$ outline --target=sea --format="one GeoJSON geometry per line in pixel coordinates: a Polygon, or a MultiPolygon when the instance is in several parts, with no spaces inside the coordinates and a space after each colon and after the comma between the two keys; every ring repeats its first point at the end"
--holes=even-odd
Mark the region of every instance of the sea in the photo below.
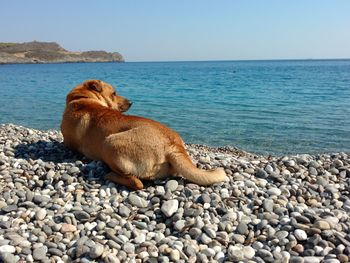
{"type": "Polygon", "coordinates": [[[276,60],[274,61],[218,61],[196,62],[137,62],[115,63],[75,63],[53,64],[18,64],[0,65],[0,124],[12,123],[38,129],[59,129],[67,93],[76,85],[88,79],[100,79],[114,85],[119,94],[134,102],[127,114],[142,116],[156,120],[165,124],[178,132],[186,142],[214,146],[232,146],[258,154],[277,155],[315,153],[350,152],[350,60],[276,60]]]}

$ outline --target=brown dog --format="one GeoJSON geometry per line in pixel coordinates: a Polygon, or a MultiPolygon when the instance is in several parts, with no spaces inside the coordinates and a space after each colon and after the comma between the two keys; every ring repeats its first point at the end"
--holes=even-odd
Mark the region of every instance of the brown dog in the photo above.
{"type": "Polygon", "coordinates": [[[140,179],[148,180],[166,177],[170,175],[181,176],[190,181],[202,185],[208,185],[226,180],[226,175],[223,169],[208,171],[197,169],[190,159],[184,147],[183,141],[177,133],[162,124],[152,120],[140,117],[124,115],[123,112],[127,111],[131,105],[128,100],[116,94],[112,86],[100,80],[89,80],[73,88],[66,98],[66,106],[63,116],[61,127],[65,145],[72,149],[80,152],[92,159],[104,161],[113,171],[106,175],[107,179],[135,190],[144,188],[140,179]]]}

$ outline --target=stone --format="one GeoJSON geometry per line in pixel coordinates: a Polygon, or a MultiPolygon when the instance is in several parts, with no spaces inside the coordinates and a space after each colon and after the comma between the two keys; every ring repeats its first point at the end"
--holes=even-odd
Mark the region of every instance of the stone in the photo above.
{"type": "Polygon", "coordinates": [[[90,248],[89,255],[91,258],[95,259],[99,257],[103,254],[104,250],[104,246],[99,243],[96,243],[95,245],[90,248]]]}
{"type": "Polygon", "coordinates": [[[178,231],[182,231],[185,227],[186,225],[186,221],[184,220],[179,220],[175,223],[174,228],[178,231]]]}
{"type": "Polygon", "coordinates": [[[265,171],[270,174],[274,172],[272,171],[274,171],[272,166],[268,164],[268,165],[265,166],[265,171]]]}
{"type": "Polygon", "coordinates": [[[267,194],[271,196],[271,195],[275,195],[277,196],[281,195],[281,190],[277,188],[273,187],[274,188],[271,188],[267,190],[267,194]]]}
{"type": "Polygon", "coordinates": [[[82,210],[77,210],[79,211],[74,211],[74,213],[73,213],[76,219],[80,221],[85,222],[89,220],[90,218],[89,212],[88,214],[87,212],[82,210]]]}
{"type": "Polygon", "coordinates": [[[195,257],[197,252],[195,248],[191,245],[188,245],[184,247],[184,251],[187,256],[191,257],[195,257]]]}
{"type": "Polygon", "coordinates": [[[248,232],[248,227],[246,223],[242,222],[240,222],[237,227],[236,229],[239,234],[244,235],[248,232]]]}
{"type": "Polygon", "coordinates": [[[260,178],[266,179],[268,176],[267,172],[262,169],[259,168],[258,170],[257,168],[256,175],[259,179],[260,178]]]}
{"type": "Polygon", "coordinates": [[[68,171],[69,174],[73,174],[81,172],[80,171],[80,169],[79,168],[74,166],[75,167],[71,167],[68,171]]]}
{"type": "Polygon", "coordinates": [[[300,229],[296,229],[294,232],[294,236],[300,241],[307,240],[308,237],[305,231],[300,229]]]}
{"type": "Polygon", "coordinates": [[[327,221],[323,220],[319,220],[315,222],[313,226],[313,227],[317,228],[321,230],[327,230],[331,229],[330,225],[327,221]]]}
{"type": "Polygon", "coordinates": [[[134,254],[135,252],[135,247],[132,243],[126,242],[128,243],[124,243],[123,246],[123,250],[128,254],[134,254]]]}
{"type": "Polygon", "coordinates": [[[325,263],[339,263],[341,262],[337,259],[333,258],[334,259],[326,259],[321,262],[325,263]]]}
{"type": "Polygon", "coordinates": [[[17,205],[8,205],[4,207],[1,209],[4,213],[9,213],[13,211],[16,211],[18,209],[17,205]]]}
{"type": "Polygon", "coordinates": [[[36,219],[41,221],[42,220],[46,217],[47,211],[46,213],[46,209],[40,209],[36,211],[35,217],[36,219]]]}
{"type": "Polygon", "coordinates": [[[166,217],[171,217],[178,209],[179,204],[178,200],[175,199],[173,200],[164,201],[161,207],[161,210],[166,217]]]}
{"type": "Polygon", "coordinates": [[[274,203],[273,200],[269,199],[265,199],[263,202],[263,207],[266,212],[272,212],[273,210],[274,203]]]}
{"type": "Polygon", "coordinates": [[[348,262],[349,260],[348,256],[344,254],[338,254],[337,256],[338,260],[342,263],[348,262]]]}
{"type": "Polygon", "coordinates": [[[309,174],[315,176],[317,176],[318,172],[317,171],[314,167],[310,167],[309,170],[309,174]]]}
{"type": "Polygon", "coordinates": [[[242,248],[237,246],[229,246],[228,251],[228,257],[234,261],[236,262],[241,261],[244,259],[244,254],[242,248]]]}
{"type": "Polygon", "coordinates": [[[50,198],[46,196],[40,195],[34,195],[33,200],[34,203],[39,204],[44,203],[48,203],[50,200],[50,198]]]}
{"type": "Polygon", "coordinates": [[[264,259],[265,258],[273,258],[273,256],[270,251],[269,251],[265,249],[261,249],[257,251],[257,254],[264,259]]]}
{"type": "Polygon", "coordinates": [[[211,201],[211,199],[209,195],[207,194],[202,194],[201,197],[204,204],[212,202],[211,201]]]}
{"type": "Polygon", "coordinates": [[[207,234],[203,233],[200,238],[200,241],[204,244],[210,244],[208,243],[212,242],[212,240],[207,234]]]}
{"type": "Polygon", "coordinates": [[[0,254],[3,253],[12,253],[12,254],[16,252],[16,248],[14,246],[10,245],[4,245],[0,246],[0,254]]]}
{"type": "Polygon", "coordinates": [[[140,233],[134,238],[134,242],[137,244],[141,244],[146,241],[146,235],[142,233],[140,233]]]}
{"type": "Polygon", "coordinates": [[[277,232],[276,232],[275,236],[280,240],[281,240],[287,237],[289,234],[287,231],[282,230],[277,232]]]}
{"type": "Polygon", "coordinates": [[[6,252],[2,253],[0,253],[0,256],[1,262],[6,263],[15,263],[20,262],[17,260],[19,260],[18,256],[14,256],[13,254],[6,252]]]}
{"type": "Polygon", "coordinates": [[[128,198],[129,202],[133,205],[139,208],[146,208],[148,204],[148,202],[144,199],[133,193],[131,193],[128,198]]]}
{"type": "Polygon", "coordinates": [[[8,206],[6,205],[8,204],[4,201],[0,200],[0,210],[4,207],[8,206]]]}
{"type": "Polygon", "coordinates": [[[119,215],[123,217],[129,217],[129,216],[131,212],[131,211],[128,207],[124,205],[120,205],[119,208],[119,215]]]}
{"type": "Polygon", "coordinates": [[[177,189],[178,185],[178,181],[174,180],[170,180],[166,183],[165,188],[166,190],[172,192],[173,192],[177,189]]]}
{"type": "Polygon", "coordinates": [[[42,246],[40,247],[39,247],[33,250],[33,258],[36,260],[44,260],[46,257],[46,253],[47,255],[48,250],[46,246],[42,246]]]}
{"type": "Polygon", "coordinates": [[[180,260],[180,252],[176,249],[172,249],[170,253],[170,259],[176,262],[180,260]]]}
{"type": "Polygon", "coordinates": [[[289,263],[303,263],[304,262],[304,258],[299,256],[293,256],[292,258],[291,256],[289,263]]]}
{"type": "Polygon", "coordinates": [[[244,258],[249,259],[253,259],[255,255],[255,251],[252,247],[248,246],[244,246],[246,247],[243,247],[242,251],[244,256],[244,258]]]}
{"type": "Polygon", "coordinates": [[[305,257],[304,258],[304,263],[320,263],[322,259],[323,258],[311,256],[307,256],[305,257]]]}
{"type": "Polygon", "coordinates": [[[216,253],[214,249],[210,248],[206,248],[202,250],[201,253],[202,253],[208,257],[211,258],[209,257],[214,257],[216,253]]]}
{"type": "Polygon", "coordinates": [[[232,239],[233,237],[233,240],[237,243],[243,244],[245,241],[245,236],[243,235],[237,234],[233,234],[232,239]]]}
{"type": "Polygon", "coordinates": [[[61,233],[73,232],[77,231],[77,227],[71,224],[65,223],[62,224],[60,229],[61,233]]]}

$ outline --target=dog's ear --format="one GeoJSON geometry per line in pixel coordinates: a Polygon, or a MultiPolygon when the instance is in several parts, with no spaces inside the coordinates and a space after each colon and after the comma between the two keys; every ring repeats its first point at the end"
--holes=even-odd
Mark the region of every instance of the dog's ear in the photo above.
{"type": "Polygon", "coordinates": [[[84,84],[88,89],[93,90],[99,92],[103,91],[102,90],[102,86],[100,82],[101,81],[95,80],[88,80],[90,81],[86,81],[84,84]]]}

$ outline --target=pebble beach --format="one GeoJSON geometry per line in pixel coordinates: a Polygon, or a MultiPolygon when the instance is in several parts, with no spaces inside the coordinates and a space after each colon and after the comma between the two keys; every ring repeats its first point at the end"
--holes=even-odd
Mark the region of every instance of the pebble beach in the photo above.
{"type": "Polygon", "coordinates": [[[246,152],[232,147],[212,148],[202,145],[187,144],[187,149],[193,161],[199,168],[206,169],[224,167],[230,181],[206,187],[202,187],[179,178],[170,178],[146,183],[143,190],[133,191],[105,180],[104,176],[109,170],[102,162],[90,160],[69,150],[63,145],[61,132],[53,130],[41,131],[10,124],[0,125],[0,257],[3,262],[111,262],[257,262],[326,263],[349,262],[350,252],[350,153],[337,153],[314,155],[303,154],[290,156],[264,156],[246,152]]]}

